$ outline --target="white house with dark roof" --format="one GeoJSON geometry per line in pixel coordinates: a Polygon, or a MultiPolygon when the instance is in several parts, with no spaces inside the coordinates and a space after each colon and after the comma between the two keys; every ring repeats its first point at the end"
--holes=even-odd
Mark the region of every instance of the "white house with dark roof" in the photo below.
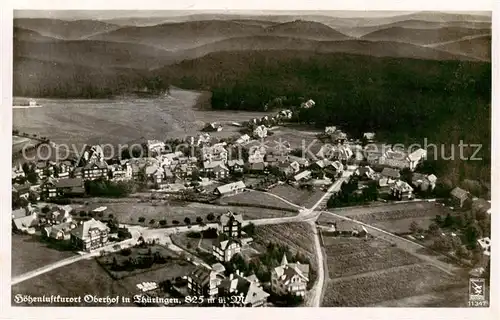
{"type": "Polygon", "coordinates": [[[390,191],[392,196],[399,200],[408,200],[413,198],[413,189],[407,182],[400,180],[397,181],[390,185],[390,191]]]}
{"type": "Polygon", "coordinates": [[[231,183],[227,184],[217,187],[214,191],[215,196],[216,195],[223,196],[227,196],[236,194],[244,191],[246,187],[244,183],[241,181],[231,183]]]}
{"type": "Polygon", "coordinates": [[[240,238],[242,233],[243,219],[243,215],[229,211],[225,214],[221,215],[217,227],[217,234],[224,234],[228,237],[240,238]]]}
{"type": "Polygon", "coordinates": [[[297,182],[304,180],[307,180],[311,178],[311,172],[312,171],[306,170],[297,174],[292,178],[297,182]]]}
{"type": "Polygon", "coordinates": [[[221,273],[217,272],[202,265],[198,265],[187,277],[188,283],[188,289],[190,294],[198,296],[213,297],[219,294],[219,287],[224,277],[221,273]]]}
{"type": "Polygon", "coordinates": [[[218,261],[223,262],[228,262],[237,254],[241,252],[242,247],[240,242],[236,239],[231,237],[223,241],[219,239],[212,245],[212,254],[218,261]]]}
{"type": "Polygon", "coordinates": [[[478,239],[477,241],[479,245],[482,249],[483,250],[483,254],[489,256],[491,255],[491,240],[489,237],[485,237],[485,238],[478,239]]]}
{"type": "Polygon", "coordinates": [[[409,168],[413,171],[419,163],[426,159],[427,155],[427,151],[421,148],[418,149],[408,154],[409,168]]]}
{"type": "Polygon", "coordinates": [[[242,301],[238,301],[237,306],[246,307],[259,307],[264,306],[267,300],[270,295],[262,289],[262,286],[254,274],[246,277],[238,271],[231,274],[221,282],[220,289],[225,296],[242,296],[242,301]]]}
{"type": "Polygon", "coordinates": [[[71,231],[70,242],[78,249],[84,251],[91,251],[105,246],[108,242],[109,227],[108,227],[103,223],[92,218],[90,220],[80,223],[76,228],[71,231]]]}
{"type": "Polygon", "coordinates": [[[437,178],[434,174],[430,174],[430,175],[418,173],[413,173],[412,178],[412,183],[415,187],[420,189],[422,191],[434,190],[435,186],[436,186],[437,178]]]}
{"type": "Polygon", "coordinates": [[[284,254],[280,265],[272,270],[271,275],[271,287],[272,291],[279,295],[285,295],[290,294],[298,296],[305,296],[309,279],[309,264],[292,263],[288,263],[286,256],[284,254]]]}

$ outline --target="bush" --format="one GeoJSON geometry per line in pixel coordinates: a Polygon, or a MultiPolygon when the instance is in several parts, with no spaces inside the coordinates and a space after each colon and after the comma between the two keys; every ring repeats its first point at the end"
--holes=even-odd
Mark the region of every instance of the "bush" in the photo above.
{"type": "Polygon", "coordinates": [[[155,222],[155,219],[151,219],[149,223],[150,224],[155,224],[156,220],[155,222]]]}
{"type": "Polygon", "coordinates": [[[184,223],[187,225],[190,225],[191,223],[191,221],[189,217],[187,217],[184,219],[184,223]]]}
{"type": "Polygon", "coordinates": [[[145,220],[145,218],[143,217],[139,217],[138,220],[139,223],[143,223],[145,220]]]}
{"type": "Polygon", "coordinates": [[[203,222],[203,218],[201,217],[197,217],[196,220],[197,223],[200,224],[203,222]]]}
{"type": "Polygon", "coordinates": [[[130,248],[125,248],[121,250],[120,253],[120,254],[124,256],[128,256],[131,255],[132,251],[130,248]]]}
{"type": "Polygon", "coordinates": [[[209,213],[206,218],[208,221],[213,221],[215,219],[215,215],[213,213],[209,213]]]}
{"type": "Polygon", "coordinates": [[[167,221],[165,220],[160,220],[159,223],[160,225],[165,226],[167,223],[167,221]]]}
{"type": "Polygon", "coordinates": [[[177,225],[181,222],[178,222],[180,221],[174,220],[173,219],[172,224],[177,225]]]}

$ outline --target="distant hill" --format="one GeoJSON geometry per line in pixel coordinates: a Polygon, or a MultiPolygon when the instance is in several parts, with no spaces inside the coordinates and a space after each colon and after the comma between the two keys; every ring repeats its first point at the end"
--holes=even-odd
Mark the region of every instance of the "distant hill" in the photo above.
{"type": "Polygon", "coordinates": [[[14,19],[14,27],[26,29],[35,31],[44,36],[68,40],[80,40],[99,33],[116,29],[118,26],[109,23],[93,20],[81,20],[69,21],[54,19],[49,19],[39,18],[35,19],[23,18],[14,19]]]}
{"type": "Polygon", "coordinates": [[[491,29],[491,22],[480,22],[458,21],[437,22],[431,21],[417,20],[411,19],[409,20],[399,21],[392,23],[380,25],[360,27],[338,28],[339,31],[347,35],[355,37],[359,37],[379,30],[386,29],[393,27],[397,27],[415,29],[437,29],[447,27],[463,28],[476,29],[491,29]]]}
{"type": "Polygon", "coordinates": [[[138,43],[164,48],[170,50],[176,50],[189,48],[232,37],[246,36],[260,33],[264,31],[264,27],[257,25],[247,25],[232,21],[192,21],[194,22],[171,23],[147,27],[126,27],[93,37],[90,39],[104,41],[138,43]]]}
{"type": "Polygon", "coordinates": [[[321,23],[310,21],[299,20],[295,20],[295,21],[283,23],[268,27],[265,31],[267,35],[285,36],[299,38],[304,38],[318,40],[344,40],[349,39],[349,37],[321,23]]]}
{"type": "Polygon", "coordinates": [[[391,27],[386,29],[375,31],[360,38],[364,40],[377,41],[396,41],[420,45],[424,45],[449,41],[458,40],[464,37],[469,36],[488,34],[491,33],[491,29],[472,29],[466,28],[448,27],[437,29],[413,29],[398,27],[391,27]]]}
{"type": "Polygon", "coordinates": [[[44,36],[39,33],[35,31],[21,28],[17,27],[14,27],[13,34],[14,41],[30,41],[37,42],[52,41],[56,41],[57,39],[52,37],[44,36]]]}
{"type": "Polygon", "coordinates": [[[426,48],[409,44],[394,42],[382,42],[355,40],[333,41],[321,41],[288,37],[264,36],[247,37],[233,38],[178,52],[179,59],[196,59],[215,52],[224,52],[228,51],[233,52],[245,51],[252,52],[274,50],[281,50],[304,51],[313,53],[346,53],[366,55],[381,57],[399,57],[430,60],[475,60],[475,59],[464,56],[444,52],[430,48],[426,48]]]}
{"type": "Polygon", "coordinates": [[[491,52],[492,48],[491,35],[483,36],[468,40],[464,40],[452,42],[436,46],[435,49],[443,50],[452,53],[473,57],[484,60],[489,61],[491,60],[491,52]]]}
{"type": "Polygon", "coordinates": [[[171,62],[171,58],[168,52],[160,49],[137,44],[82,40],[77,40],[73,41],[38,42],[28,41],[15,41],[13,44],[14,56],[59,63],[70,64],[99,68],[118,67],[145,69],[156,68],[171,62]]]}

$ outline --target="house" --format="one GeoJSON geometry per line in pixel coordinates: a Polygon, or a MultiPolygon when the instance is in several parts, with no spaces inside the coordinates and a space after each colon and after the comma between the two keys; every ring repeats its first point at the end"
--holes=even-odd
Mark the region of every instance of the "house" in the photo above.
{"type": "Polygon", "coordinates": [[[353,157],[354,153],[348,145],[338,145],[324,144],[317,153],[316,156],[321,159],[338,160],[346,161],[353,157]]]}
{"type": "Polygon", "coordinates": [[[262,125],[258,126],[253,130],[253,136],[258,139],[262,139],[266,137],[267,137],[268,131],[266,126],[262,125]]]}
{"type": "Polygon", "coordinates": [[[108,176],[108,167],[106,163],[107,162],[101,161],[103,162],[90,162],[85,165],[82,170],[82,178],[85,180],[93,180],[97,179],[102,178],[106,179],[108,176]]]}
{"type": "Polygon", "coordinates": [[[315,106],[315,102],[311,99],[309,99],[309,100],[301,104],[301,108],[303,108],[307,109],[311,108],[315,106]]]}
{"type": "Polygon", "coordinates": [[[257,278],[253,275],[245,277],[238,271],[235,273],[231,273],[228,278],[223,280],[219,288],[222,295],[227,296],[242,296],[242,300],[235,306],[248,307],[260,307],[264,305],[270,295],[262,289],[262,286],[257,278]]]}
{"type": "Polygon", "coordinates": [[[214,190],[214,194],[220,196],[227,196],[236,194],[241,192],[245,190],[246,186],[245,185],[242,181],[238,181],[232,183],[226,184],[218,187],[214,190]]]}
{"type": "Polygon", "coordinates": [[[191,295],[209,297],[213,297],[217,295],[219,291],[219,287],[224,277],[223,275],[202,265],[198,265],[187,277],[188,283],[188,289],[191,295]]]}
{"type": "Polygon", "coordinates": [[[413,198],[413,189],[407,182],[400,180],[399,180],[390,185],[390,189],[391,195],[395,198],[399,200],[408,200],[413,198]]]}
{"type": "Polygon", "coordinates": [[[456,206],[461,208],[461,206],[462,208],[468,199],[469,201],[469,193],[466,191],[458,187],[455,187],[451,192],[451,202],[456,206]]]}
{"type": "Polygon", "coordinates": [[[433,174],[428,175],[419,173],[413,173],[412,176],[412,183],[415,187],[420,189],[422,191],[430,191],[434,190],[437,181],[437,177],[433,174]]]}
{"type": "Polygon", "coordinates": [[[62,223],[57,225],[49,226],[45,226],[42,230],[42,236],[46,237],[47,238],[58,240],[70,240],[71,238],[71,231],[75,229],[77,226],[76,222],[70,221],[68,222],[62,223]]]}
{"type": "Polygon", "coordinates": [[[202,130],[202,131],[207,132],[219,132],[223,130],[222,126],[217,124],[218,123],[213,122],[212,123],[208,123],[202,130]]]}
{"type": "Polygon", "coordinates": [[[152,179],[154,183],[159,184],[161,184],[163,181],[165,177],[165,173],[163,169],[164,168],[158,167],[152,175],[152,179]]]}
{"type": "Polygon", "coordinates": [[[271,275],[271,290],[279,295],[285,295],[290,294],[298,296],[305,296],[306,291],[309,280],[309,264],[292,263],[288,263],[286,256],[284,254],[280,265],[272,270],[271,275]]]}
{"type": "Polygon", "coordinates": [[[230,171],[231,172],[242,173],[244,170],[244,161],[241,159],[237,159],[239,160],[229,160],[227,164],[227,166],[230,171]]]}
{"type": "Polygon", "coordinates": [[[242,233],[243,217],[241,214],[235,213],[229,211],[225,214],[220,216],[220,219],[217,226],[217,234],[225,234],[228,238],[231,237],[240,238],[242,233]]]}
{"type": "Polygon", "coordinates": [[[223,144],[215,144],[217,145],[209,146],[203,146],[201,150],[202,160],[203,161],[221,161],[225,163],[226,163],[228,159],[228,152],[223,144]]]}
{"type": "Polygon", "coordinates": [[[427,158],[427,151],[421,148],[418,149],[410,153],[407,158],[409,163],[409,166],[410,170],[414,171],[418,164],[427,158]]]}
{"type": "Polygon", "coordinates": [[[16,193],[20,198],[28,199],[30,192],[31,184],[29,183],[25,183],[21,185],[19,184],[14,184],[12,188],[12,192],[16,193]]]}
{"type": "Polygon", "coordinates": [[[102,147],[99,145],[94,145],[92,146],[87,146],[86,149],[83,154],[83,161],[84,159],[86,164],[87,163],[103,162],[104,160],[104,153],[102,147]]]}
{"type": "Polygon", "coordinates": [[[147,146],[148,155],[156,154],[157,155],[161,154],[165,149],[165,143],[161,141],[155,140],[148,140],[146,144],[147,146]]]}
{"type": "Polygon", "coordinates": [[[293,179],[297,182],[304,180],[307,180],[311,178],[311,171],[307,170],[303,171],[294,176],[293,179]]]}
{"type": "Polygon", "coordinates": [[[289,167],[293,169],[293,173],[296,173],[300,171],[301,167],[299,163],[300,162],[294,161],[290,163],[289,167]]]}
{"type": "Polygon", "coordinates": [[[42,190],[43,193],[46,198],[55,198],[61,196],[81,196],[85,194],[85,190],[83,186],[83,180],[80,178],[71,178],[67,179],[50,179],[43,185],[42,190]]]}
{"type": "Polygon", "coordinates": [[[209,162],[211,161],[205,161],[203,164],[203,171],[209,175],[213,176],[217,179],[222,179],[228,176],[229,174],[229,170],[224,164],[222,161],[215,161],[209,162]]]}
{"type": "Polygon", "coordinates": [[[243,144],[249,142],[251,138],[250,137],[248,134],[245,134],[241,136],[236,140],[236,144],[243,144]]]}
{"type": "Polygon", "coordinates": [[[400,150],[396,150],[390,149],[385,152],[378,160],[378,164],[382,166],[403,170],[401,169],[410,168],[411,163],[407,155],[404,151],[400,150]]]}
{"type": "Polygon", "coordinates": [[[299,164],[300,168],[305,168],[309,166],[310,164],[308,159],[304,157],[300,157],[291,155],[289,155],[289,161],[293,162],[297,162],[299,164]]]}
{"type": "Polygon", "coordinates": [[[267,152],[265,156],[265,162],[269,164],[267,165],[273,166],[277,166],[278,164],[288,162],[288,156],[284,154],[281,154],[273,152],[267,152]]]}
{"type": "Polygon", "coordinates": [[[369,166],[362,166],[357,168],[356,168],[353,174],[353,175],[357,176],[361,178],[365,178],[372,179],[374,178],[375,171],[369,166]]]}
{"type": "Polygon", "coordinates": [[[485,237],[477,240],[478,244],[479,244],[483,251],[483,254],[489,256],[491,255],[491,240],[489,237],[485,237]]]}
{"type": "Polygon", "coordinates": [[[386,186],[391,184],[395,182],[400,179],[401,176],[399,170],[391,168],[384,168],[381,173],[381,177],[379,180],[379,185],[382,186],[386,186]]]}
{"type": "Polygon", "coordinates": [[[335,133],[337,130],[336,126],[326,126],[324,132],[326,135],[330,135],[335,133]]]}
{"type": "Polygon", "coordinates": [[[25,177],[25,174],[23,168],[22,170],[22,166],[19,162],[19,165],[17,167],[13,167],[12,170],[12,179],[15,179],[19,177],[25,177]]]}
{"type": "Polygon", "coordinates": [[[193,172],[195,168],[191,165],[185,164],[179,164],[177,165],[176,165],[172,171],[172,172],[177,179],[184,180],[192,176],[193,172]]]}
{"type": "Polygon", "coordinates": [[[231,237],[225,240],[217,239],[212,246],[212,254],[218,261],[223,262],[229,262],[233,256],[241,252],[241,245],[238,240],[231,237]]]}
{"type": "Polygon", "coordinates": [[[12,211],[12,230],[20,232],[26,232],[31,234],[35,232],[34,228],[39,222],[38,218],[38,214],[30,204],[28,207],[24,208],[17,209],[12,211]]]}
{"type": "Polygon", "coordinates": [[[255,163],[262,163],[264,162],[264,158],[266,153],[265,148],[252,148],[254,149],[250,149],[248,156],[248,163],[252,164],[255,163]]]}
{"type": "Polygon", "coordinates": [[[40,161],[36,162],[34,170],[37,175],[38,175],[39,179],[43,179],[52,176],[53,172],[53,168],[49,163],[48,161],[40,161]]]}
{"type": "Polygon", "coordinates": [[[70,214],[73,210],[72,206],[67,205],[65,206],[58,206],[54,208],[45,215],[45,219],[46,223],[53,225],[55,225],[72,221],[72,215],[70,214]]]}
{"type": "Polygon", "coordinates": [[[287,109],[283,110],[282,110],[277,114],[277,118],[280,119],[291,119],[293,115],[293,112],[291,110],[287,109]]]}
{"type": "Polygon", "coordinates": [[[365,132],[363,135],[363,139],[368,143],[373,143],[375,139],[375,133],[371,132],[365,132]]]}
{"type": "Polygon", "coordinates": [[[72,245],[79,250],[85,251],[89,252],[93,250],[98,249],[104,246],[108,243],[108,238],[109,228],[103,223],[92,218],[92,219],[83,222],[76,227],[71,232],[70,240],[72,245]]]}

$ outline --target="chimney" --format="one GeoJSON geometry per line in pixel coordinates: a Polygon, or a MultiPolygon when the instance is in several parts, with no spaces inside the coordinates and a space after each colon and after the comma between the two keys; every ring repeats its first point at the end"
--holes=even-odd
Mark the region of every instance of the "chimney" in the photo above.
{"type": "Polygon", "coordinates": [[[234,276],[232,272],[229,277],[229,280],[233,280],[234,276]]]}

